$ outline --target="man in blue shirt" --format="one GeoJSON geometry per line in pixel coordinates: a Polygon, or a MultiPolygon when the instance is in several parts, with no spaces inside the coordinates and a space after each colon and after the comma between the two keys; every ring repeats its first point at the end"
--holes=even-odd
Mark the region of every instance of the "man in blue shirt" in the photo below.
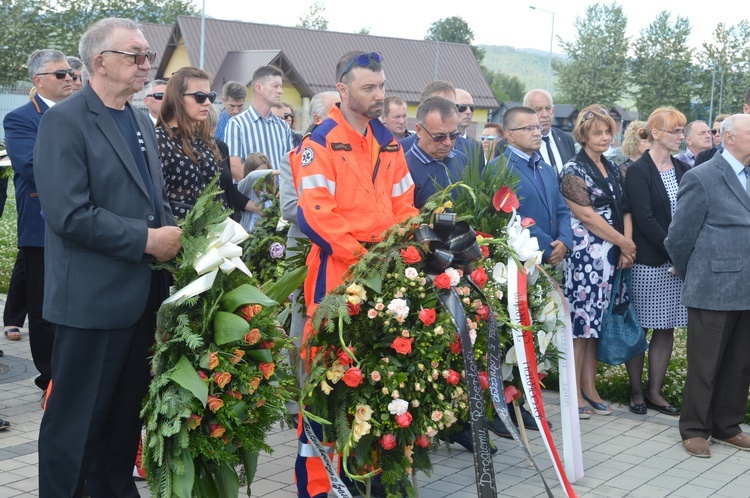
{"type": "Polygon", "coordinates": [[[460,180],[466,165],[466,157],[461,151],[454,149],[456,139],[459,135],[458,126],[458,116],[455,104],[449,100],[436,95],[423,100],[417,109],[416,140],[414,144],[405,154],[408,167],[415,185],[414,206],[421,209],[429,197],[438,191],[460,180]]]}
{"type": "Polygon", "coordinates": [[[238,81],[229,81],[222,87],[222,101],[224,108],[220,114],[215,133],[215,137],[220,140],[225,141],[225,130],[230,118],[235,116],[243,112],[247,93],[247,87],[238,81]]]}

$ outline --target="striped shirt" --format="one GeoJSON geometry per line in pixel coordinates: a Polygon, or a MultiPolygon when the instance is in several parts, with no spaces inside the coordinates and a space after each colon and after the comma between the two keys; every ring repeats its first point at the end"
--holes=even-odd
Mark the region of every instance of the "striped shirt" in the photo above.
{"type": "Polygon", "coordinates": [[[291,129],[284,121],[272,114],[266,119],[259,115],[251,105],[247,110],[231,118],[226,127],[225,136],[230,156],[235,156],[241,158],[243,162],[251,152],[261,152],[268,157],[274,169],[278,170],[282,157],[293,148],[293,139],[291,129]]]}

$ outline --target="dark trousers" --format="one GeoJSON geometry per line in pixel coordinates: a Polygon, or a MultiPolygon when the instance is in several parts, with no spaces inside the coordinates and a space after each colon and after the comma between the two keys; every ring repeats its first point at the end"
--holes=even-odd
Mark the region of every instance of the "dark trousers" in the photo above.
{"type": "Polygon", "coordinates": [[[27,290],[25,278],[24,261],[24,251],[18,250],[15,262],[10,279],[7,298],[3,314],[4,327],[13,326],[22,327],[26,321],[27,311],[27,290]]]}
{"type": "Polygon", "coordinates": [[[50,323],[42,318],[42,314],[44,290],[44,247],[23,246],[18,249],[23,253],[24,267],[26,283],[28,310],[30,347],[33,361],[40,375],[35,380],[36,385],[42,390],[46,390],[51,378],[51,362],[54,338],[54,334],[50,323]]]}
{"type": "Polygon", "coordinates": [[[98,498],[126,498],[139,496],[132,474],[142,426],[139,415],[141,402],[147,391],[150,378],[149,357],[153,344],[157,310],[166,294],[168,282],[163,272],[153,272],[151,289],[145,310],[134,325],[122,329],[94,330],[55,325],[56,336],[52,361],[53,387],[41,425],[39,439],[39,497],[44,498],[80,498],[85,482],[91,496],[98,498]]]}
{"type": "Polygon", "coordinates": [[[750,381],[750,311],[717,311],[688,308],[688,327],[687,350],[688,366],[679,426],[682,440],[694,437],[728,439],[742,432],[739,424],[744,421],[750,381]]]}

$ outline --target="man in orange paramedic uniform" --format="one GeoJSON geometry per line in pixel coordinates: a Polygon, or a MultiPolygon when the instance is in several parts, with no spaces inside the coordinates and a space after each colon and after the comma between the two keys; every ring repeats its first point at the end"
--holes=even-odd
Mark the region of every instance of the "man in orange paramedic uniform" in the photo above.
{"type": "MultiPolygon", "coordinates": [[[[307,260],[309,271],[304,288],[308,319],[305,331],[305,338],[312,331],[309,318],[326,293],[342,283],[343,274],[366,252],[365,244],[377,242],[386,229],[417,214],[413,204],[414,186],[400,144],[378,119],[383,108],[385,80],[382,64],[383,58],[379,52],[349,52],[341,58],[336,66],[337,88],[342,102],[331,108],[328,118],[315,128],[290,157],[295,184],[299,193],[298,218],[300,228],[310,239],[313,244],[307,260]]],[[[299,496],[305,498],[325,498],[331,486],[320,459],[300,429],[300,441],[295,473],[299,496]]]]}

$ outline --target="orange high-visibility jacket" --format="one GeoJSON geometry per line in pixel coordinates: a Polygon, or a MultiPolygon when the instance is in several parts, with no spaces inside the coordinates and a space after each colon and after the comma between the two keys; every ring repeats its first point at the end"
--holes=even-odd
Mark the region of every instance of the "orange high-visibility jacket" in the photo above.
{"type": "Polygon", "coordinates": [[[331,108],[328,119],[317,126],[290,157],[295,185],[299,194],[298,211],[299,227],[314,243],[307,261],[309,272],[304,288],[309,317],[327,291],[342,283],[342,276],[366,251],[362,243],[377,242],[386,229],[417,214],[413,204],[414,185],[407,166],[401,146],[392,134],[376,119],[371,120],[365,136],[353,129],[346,121],[337,105],[331,108]],[[370,143],[376,143],[379,151],[371,151],[370,143]]]}

